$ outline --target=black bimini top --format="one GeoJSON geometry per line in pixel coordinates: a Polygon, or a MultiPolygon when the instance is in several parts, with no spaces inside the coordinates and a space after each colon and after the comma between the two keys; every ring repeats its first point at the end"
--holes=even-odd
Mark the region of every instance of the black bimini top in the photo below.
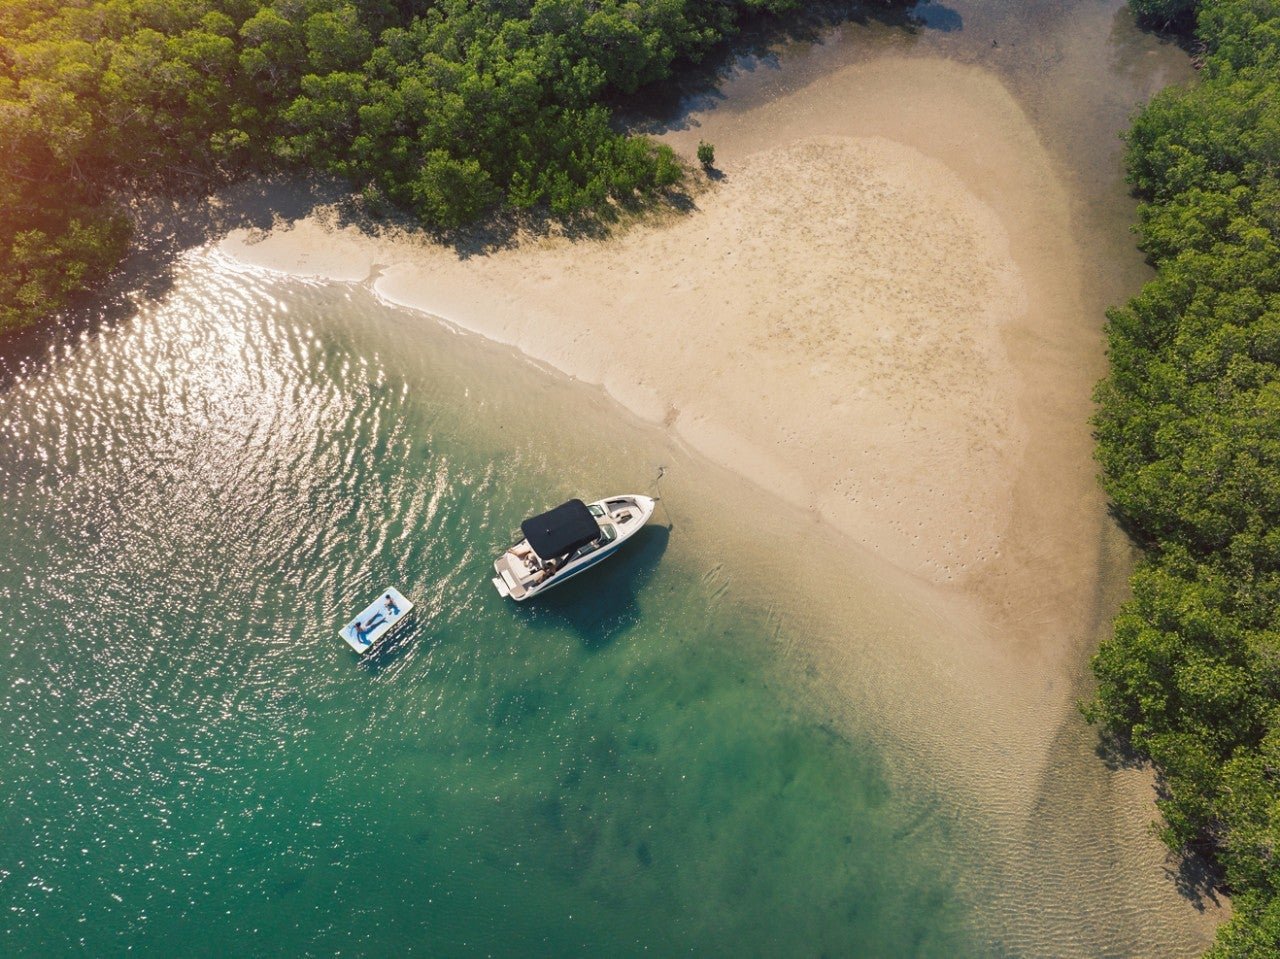
{"type": "Polygon", "coordinates": [[[581,500],[573,499],[549,511],[524,521],[521,525],[522,531],[530,546],[540,558],[549,559],[566,554],[598,539],[602,532],[595,518],[581,500]]]}

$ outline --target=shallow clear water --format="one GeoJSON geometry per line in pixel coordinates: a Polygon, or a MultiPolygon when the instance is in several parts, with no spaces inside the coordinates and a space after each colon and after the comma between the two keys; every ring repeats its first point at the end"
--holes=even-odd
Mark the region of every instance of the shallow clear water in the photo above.
{"type": "MultiPolygon", "coordinates": [[[[958,723],[944,673],[919,634],[957,628],[869,570],[845,570],[838,596],[795,587],[794,556],[819,550],[822,533],[686,455],[661,433],[635,426],[597,391],[564,381],[501,349],[376,302],[366,291],[240,274],[202,252],[142,280],[151,293],[90,330],[0,343],[0,748],[6,756],[0,841],[0,954],[479,955],[1173,956],[1198,954],[1206,938],[1148,851],[1149,786],[1105,769],[1077,718],[1066,720],[1034,781],[1005,755],[1004,728],[958,723]],[[501,601],[488,582],[490,560],[525,515],[568,496],[651,490],[659,464],[671,465],[653,526],[615,560],[527,608],[501,601]],[[335,630],[389,581],[419,602],[413,624],[372,660],[358,661],[335,630]],[[954,727],[954,756],[919,751],[915,723],[954,727]],[[1010,798],[1007,809],[955,786],[957,766],[1010,798]],[[842,671],[803,668],[809,643],[839,647],[842,671]]],[[[1117,137],[1138,102],[1188,72],[1185,56],[1136,31],[1119,0],[957,0],[914,7],[922,25],[842,23],[728,70],[711,99],[717,109],[745,109],[829,71],[882,54],[954,57],[995,71],[1019,99],[1071,185],[1082,246],[1092,251],[1086,330],[1149,275],[1132,243],[1117,137]]]]}
{"type": "Polygon", "coordinates": [[[838,732],[809,710],[766,655],[780,625],[726,586],[726,571],[658,519],[618,558],[527,608],[501,600],[488,582],[490,560],[524,516],[565,496],[652,489],[659,441],[599,406],[599,393],[556,381],[516,357],[376,302],[366,291],[235,273],[203,253],[179,263],[164,294],[24,367],[0,386],[0,634],[8,638],[0,697],[0,749],[7,758],[0,863],[5,954],[141,954],[722,955],[962,956],[970,953],[947,826],[927,788],[892,791],[878,749],[838,732]],[[335,629],[389,582],[419,603],[413,623],[369,660],[356,659],[335,629]]]}

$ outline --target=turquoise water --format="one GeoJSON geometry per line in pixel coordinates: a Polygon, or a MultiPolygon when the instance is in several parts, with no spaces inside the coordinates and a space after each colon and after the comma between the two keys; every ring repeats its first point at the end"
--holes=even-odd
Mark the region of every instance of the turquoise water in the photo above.
{"type": "Polygon", "coordinates": [[[67,338],[37,360],[6,357],[12,375],[0,382],[0,631],[7,640],[0,697],[0,748],[7,758],[0,858],[4,954],[262,955],[709,955],[960,956],[972,954],[947,825],[925,783],[907,795],[890,789],[882,752],[816,716],[768,655],[782,626],[730,580],[731,565],[686,545],[696,504],[672,502],[620,557],[526,608],[501,600],[488,582],[491,559],[525,515],[567,496],[650,490],[665,449],[591,391],[558,381],[512,355],[377,302],[367,291],[233,273],[201,254],[177,266],[171,287],[124,318],[67,338]],[[412,624],[368,660],[356,659],[335,629],[389,582],[419,603],[412,624]]]}

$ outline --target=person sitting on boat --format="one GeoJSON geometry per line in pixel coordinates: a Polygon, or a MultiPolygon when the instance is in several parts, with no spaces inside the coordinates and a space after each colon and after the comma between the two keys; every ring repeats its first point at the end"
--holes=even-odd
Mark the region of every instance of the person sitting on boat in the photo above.
{"type": "Polygon", "coordinates": [[[539,561],[531,546],[527,542],[523,542],[511,548],[510,552],[518,559],[522,561],[528,570],[532,572],[537,572],[539,561]]]}
{"type": "Polygon", "coordinates": [[[389,593],[384,598],[384,605],[390,615],[397,616],[400,614],[400,610],[389,593]]]}
{"type": "Polygon", "coordinates": [[[533,575],[530,581],[529,585],[538,585],[544,582],[552,576],[553,576],[558,566],[558,561],[553,559],[540,564],[536,563],[531,564],[531,568],[533,575]]]}

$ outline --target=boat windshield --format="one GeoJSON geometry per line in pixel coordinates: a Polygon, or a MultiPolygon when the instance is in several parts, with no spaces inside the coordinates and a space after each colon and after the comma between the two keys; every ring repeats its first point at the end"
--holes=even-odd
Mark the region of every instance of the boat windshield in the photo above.
{"type": "Polygon", "coordinates": [[[593,516],[598,518],[605,516],[605,508],[598,504],[589,504],[588,509],[593,516]]]}
{"type": "Polygon", "coordinates": [[[582,547],[570,556],[569,562],[578,559],[591,553],[616,539],[618,534],[616,528],[609,524],[605,524],[600,527],[600,536],[592,542],[582,547]]]}

